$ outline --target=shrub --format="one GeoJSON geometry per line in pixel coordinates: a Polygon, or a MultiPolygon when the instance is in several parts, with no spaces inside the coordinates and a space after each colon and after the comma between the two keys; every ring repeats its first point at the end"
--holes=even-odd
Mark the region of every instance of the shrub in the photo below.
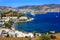
{"type": "Polygon", "coordinates": [[[40,39],[41,40],[50,40],[50,37],[44,34],[43,34],[40,39]]]}

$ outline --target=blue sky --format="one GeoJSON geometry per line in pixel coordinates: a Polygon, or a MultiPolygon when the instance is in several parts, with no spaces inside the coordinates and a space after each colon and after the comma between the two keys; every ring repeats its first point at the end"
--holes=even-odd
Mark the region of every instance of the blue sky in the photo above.
{"type": "Polygon", "coordinates": [[[60,4],[60,0],[0,0],[0,6],[7,6],[16,7],[28,5],[37,5],[50,4],[60,4]]]}

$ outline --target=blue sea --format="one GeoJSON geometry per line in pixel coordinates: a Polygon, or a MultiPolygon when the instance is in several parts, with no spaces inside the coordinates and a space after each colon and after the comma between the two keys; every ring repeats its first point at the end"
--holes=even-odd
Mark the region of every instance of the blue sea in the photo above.
{"type": "Polygon", "coordinates": [[[28,22],[21,22],[16,24],[16,29],[22,31],[31,32],[36,31],[38,33],[46,33],[50,31],[53,31],[60,32],[60,12],[49,12],[45,14],[38,14],[34,15],[34,16],[29,13],[25,15],[27,15],[27,16],[35,18],[33,19],[35,20],[28,22]]]}

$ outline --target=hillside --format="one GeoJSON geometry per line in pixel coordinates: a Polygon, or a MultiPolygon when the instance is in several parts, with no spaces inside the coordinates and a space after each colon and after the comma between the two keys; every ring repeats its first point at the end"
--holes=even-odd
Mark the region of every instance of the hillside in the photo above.
{"type": "Polygon", "coordinates": [[[0,13],[8,12],[8,11],[12,10],[13,11],[17,11],[17,9],[11,7],[5,6],[0,6],[0,13]]]}
{"type": "Polygon", "coordinates": [[[43,5],[38,5],[26,6],[18,7],[18,9],[24,10],[30,12],[35,13],[39,13],[52,12],[60,12],[60,4],[47,4],[43,5]],[[28,11],[28,10],[29,10],[30,11],[28,11]],[[31,12],[31,10],[32,10],[32,11],[31,12]]]}
{"type": "Polygon", "coordinates": [[[60,12],[60,4],[47,4],[43,5],[33,5],[23,6],[15,8],[4,6],[0,6],[0,13],[6,12],[10,11],[10,10],[19,12],[20,13],[29,13],[33,14],[40,13],[53,12],[60,12]]]}
{"type": "Polygon", "coordinates": [[[19,9],[25,9],[23,8],[27,9],[25,8],[34,9],[38,9],[36,10],[40,9],[39,10],[44,7],[48,7],[52,9],[53,8],[60,8],[60,4],[47,4],[43,5],[34,5],[26,6],[16,7],[19,9]]]}

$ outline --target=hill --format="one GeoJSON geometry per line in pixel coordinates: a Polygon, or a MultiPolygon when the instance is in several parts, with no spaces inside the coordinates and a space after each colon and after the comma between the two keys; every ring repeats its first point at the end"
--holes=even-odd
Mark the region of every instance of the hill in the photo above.
{"type": "Polygon", "coordinates": [[[39,13],[39,14],[43,13],[43,14],[47,12],[60,12],[60,4],[46,4],[44,5],[34,5],[22,6],[14,8],[5,6],[0,6],[0,13],[6,12],[10,11],[10,10],[19,12],[20,13],[28,13],[35,14],[39,13]]]}

